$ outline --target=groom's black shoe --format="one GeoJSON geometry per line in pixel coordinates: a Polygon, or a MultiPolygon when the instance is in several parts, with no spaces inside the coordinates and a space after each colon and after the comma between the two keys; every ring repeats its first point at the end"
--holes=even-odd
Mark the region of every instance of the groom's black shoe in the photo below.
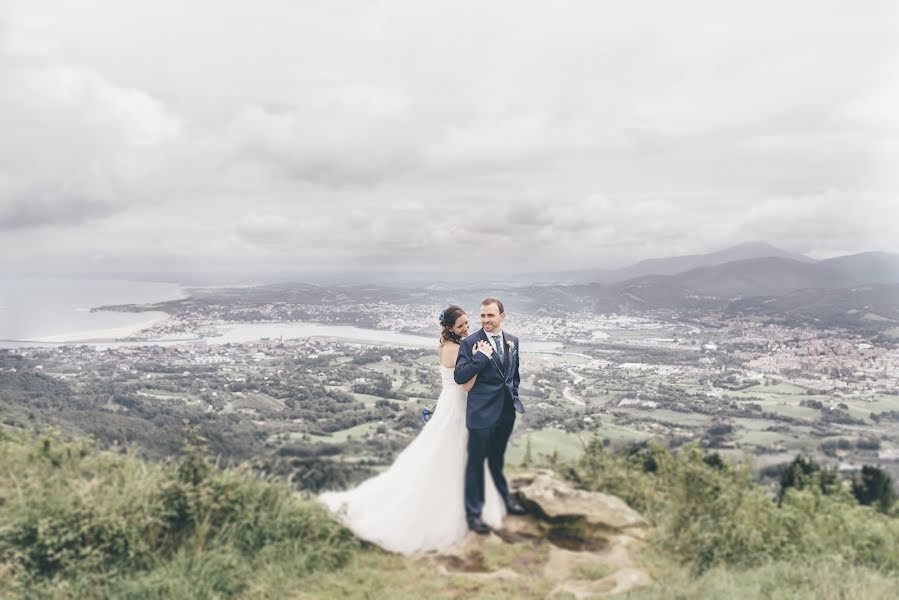
{"type": "Polygon", "coordinates": [[[527,514],[527,511],[523,505],[516,500],[510,499],[506,504],[506,509],[508,514],[513,515],[522,515],[527,514]]]}
{"type": "Polygon", "coordinates": [[[476,517],[468,521],[468,525],[471,530],[479,534],[486,534],[490,533],[491,529],[480,517],[476,517]]]}

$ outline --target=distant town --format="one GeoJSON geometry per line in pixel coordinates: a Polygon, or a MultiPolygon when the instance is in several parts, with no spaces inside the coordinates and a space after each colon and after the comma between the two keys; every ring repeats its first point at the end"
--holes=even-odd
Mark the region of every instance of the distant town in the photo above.
{"type": "MultiPolygon", "coordinates": [[[[253,293],[236,295],[200,291],[183,300],[143,306],[103,307],[107,310],[165,310],[171,317],[119,343],[24,347],[0,352],[0,395],[4,423],[18,426],[53,425],[67,431],[91,434],[110,446],[134,446],[159,459],[181,448],[180,427],[185,420],[200,424],[214,451],[226,459],[255,460],[263,469],[283,473],[309,488],[354,481],[383,467],[422,428],[422,408],[433,409],[440,390],[435,353],[439,304],[429,295],[417,303],[370,300],[369,293],[330,289],[323,301],[304,298],[270,300],[253,293]],[[231,327],[283,323],[328,323],[432,338],[434,346],[351,339],[353,335],[297,338],[285,334],[238,342],[216,341],[231,327]]],[[[594,434],[607,445],[621,448],[658,438],[674,446],[690,441],[738,461],[750,456],[761,476],[802,452],[845,471],[876,463],[899,480],[899,345],[896,332],[785,324],[783,319],[760,316],[736,317],[721,311],[652,311],[618,314],[556,308],[510,312],[506,327],[523,339],[521,396],[527,411],[516,426],[508,460],[522,461],[526,448],[542,461],[573,459],[594,434]]],[[[472,331],[477,330],[477,314],[471,314],[472,331]]]]}

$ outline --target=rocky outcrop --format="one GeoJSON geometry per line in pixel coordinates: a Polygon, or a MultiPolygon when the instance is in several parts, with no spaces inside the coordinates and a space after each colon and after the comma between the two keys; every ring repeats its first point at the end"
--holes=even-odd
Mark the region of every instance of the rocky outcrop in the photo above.
{"type": "Polygon", "coordinates": [[[607,494],[578,490],[548,470],[515,473],[509,479],[510,485],[529,512],[526,516],[507,516],[502,529],[485,536],[471,534],[453,548],[423,558],[437,564],[441,571],[476,578],[503,578],[536,577],[553,582],[553,593],[566,592],[580,598],[621,593],[651,583],[651,578],[638,566],[637,557],[649,531],[649,525],[644,518],[618,498],[607,494]]]}

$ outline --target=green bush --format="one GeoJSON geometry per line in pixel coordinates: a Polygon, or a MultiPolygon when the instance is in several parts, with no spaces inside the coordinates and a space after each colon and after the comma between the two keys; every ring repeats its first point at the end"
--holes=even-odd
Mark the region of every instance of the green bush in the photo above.
{"type": "Polygon", "coordinates": [[[861,504],[875,506],[882,512],[887,513],[895,501],[896,495],[892,480],[887,473],[880,469],[869,465],[864,465],[859,475],[853,480],[852,489],[854,495],[861,504]]]}
{"type": "Polygon", "coordinates": [[[656,524],[654,544],[663,553],[680,558],[700,574],[716,566],[756,567],[773,561],[831,555],[858,565],[899,573],[899,521],[857,503],[848,489],[840,485],[820,485],[820,478],[811,478],[817,485],[787,486],[780,504],[770,491],[753,482],[751,465],[747,461],[735,463],[708,461],[700,448],[689,443],[672,454],[660,443],[652,442],[638,452],[615,455],[605,451],[597,435],[593,437],[579,461],[564,468],[562,473],[582,487],[618,495],[656,524]]]}
{"type": "Polygon", "coordinates": [[[792,488],[800,490],[812,485],[819,487],[822,493],[829,494],[839,489],[840,485],[836,471],[832,469],[823,469],[814,460],[797,455],[794,459],[782,472],[780,478],[780,487],[778,499],[781,503],[788,489],[792,488]]]}
{"type": "Polygon", "coordinates": [[[140,597],[171,597],[168,586],[183,581],[203,586],[211,597],[237,595],[254,575],[252,564],[261,559],[289,561],[289,569],[298,575],[317,569],[334,569],[346,563],[359,543],[317,503],[302,500],[285,484],[261,479],[245,468],[219,470],[212,465],[201,446],[194,442],[176,465],[159,465],[141,461],[133,454],[122,455],[94,450],[90,441],[63,442],[53,432],[38,437],[6,433],[0,440],[0,550],[0,594],[44,590],[36,595],[97,596],[106,585],[117,590],[115,595],[140,597]]]}

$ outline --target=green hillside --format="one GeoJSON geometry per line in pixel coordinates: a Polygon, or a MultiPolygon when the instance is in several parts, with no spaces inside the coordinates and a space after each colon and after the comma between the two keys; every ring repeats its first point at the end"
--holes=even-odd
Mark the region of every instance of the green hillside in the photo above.
{"type": "MultiPolygon", "coordinates": [[[[101,452],[88,440],[65,441],[52,433],[32,434],[0,429],[0,597],[20,598],[544,598],[552,589],[526,568],[517,580],[438,573],[423,562],[392,555],[358,541],[315,503],[282,482],[257,476],[246,466],[219,470],[203,452],[203,440],[195,437],[181,459],[163,464],[147,462],[132,453],[101,452]]],[[[723,463],[705,456],[697,447],[684,447],[674,453],[652,444],[626,455],[610,455],[594,437],[578,459],[558,463],[557,470],[583,488],[617,494],[646,516],[655,526],[644,555],[645,568],[657,583],[624,596],[628,598],[884,598],[895,592],[899,577],[899,523],[894,508],[882,507],[886,512],[859,504],[846,484],[821,485],[816,473],[790,487],[781,501],[751,481],[749,465],[723,463]]],[[[499,568],[509,556],[485,561],[499,568]]]]}

